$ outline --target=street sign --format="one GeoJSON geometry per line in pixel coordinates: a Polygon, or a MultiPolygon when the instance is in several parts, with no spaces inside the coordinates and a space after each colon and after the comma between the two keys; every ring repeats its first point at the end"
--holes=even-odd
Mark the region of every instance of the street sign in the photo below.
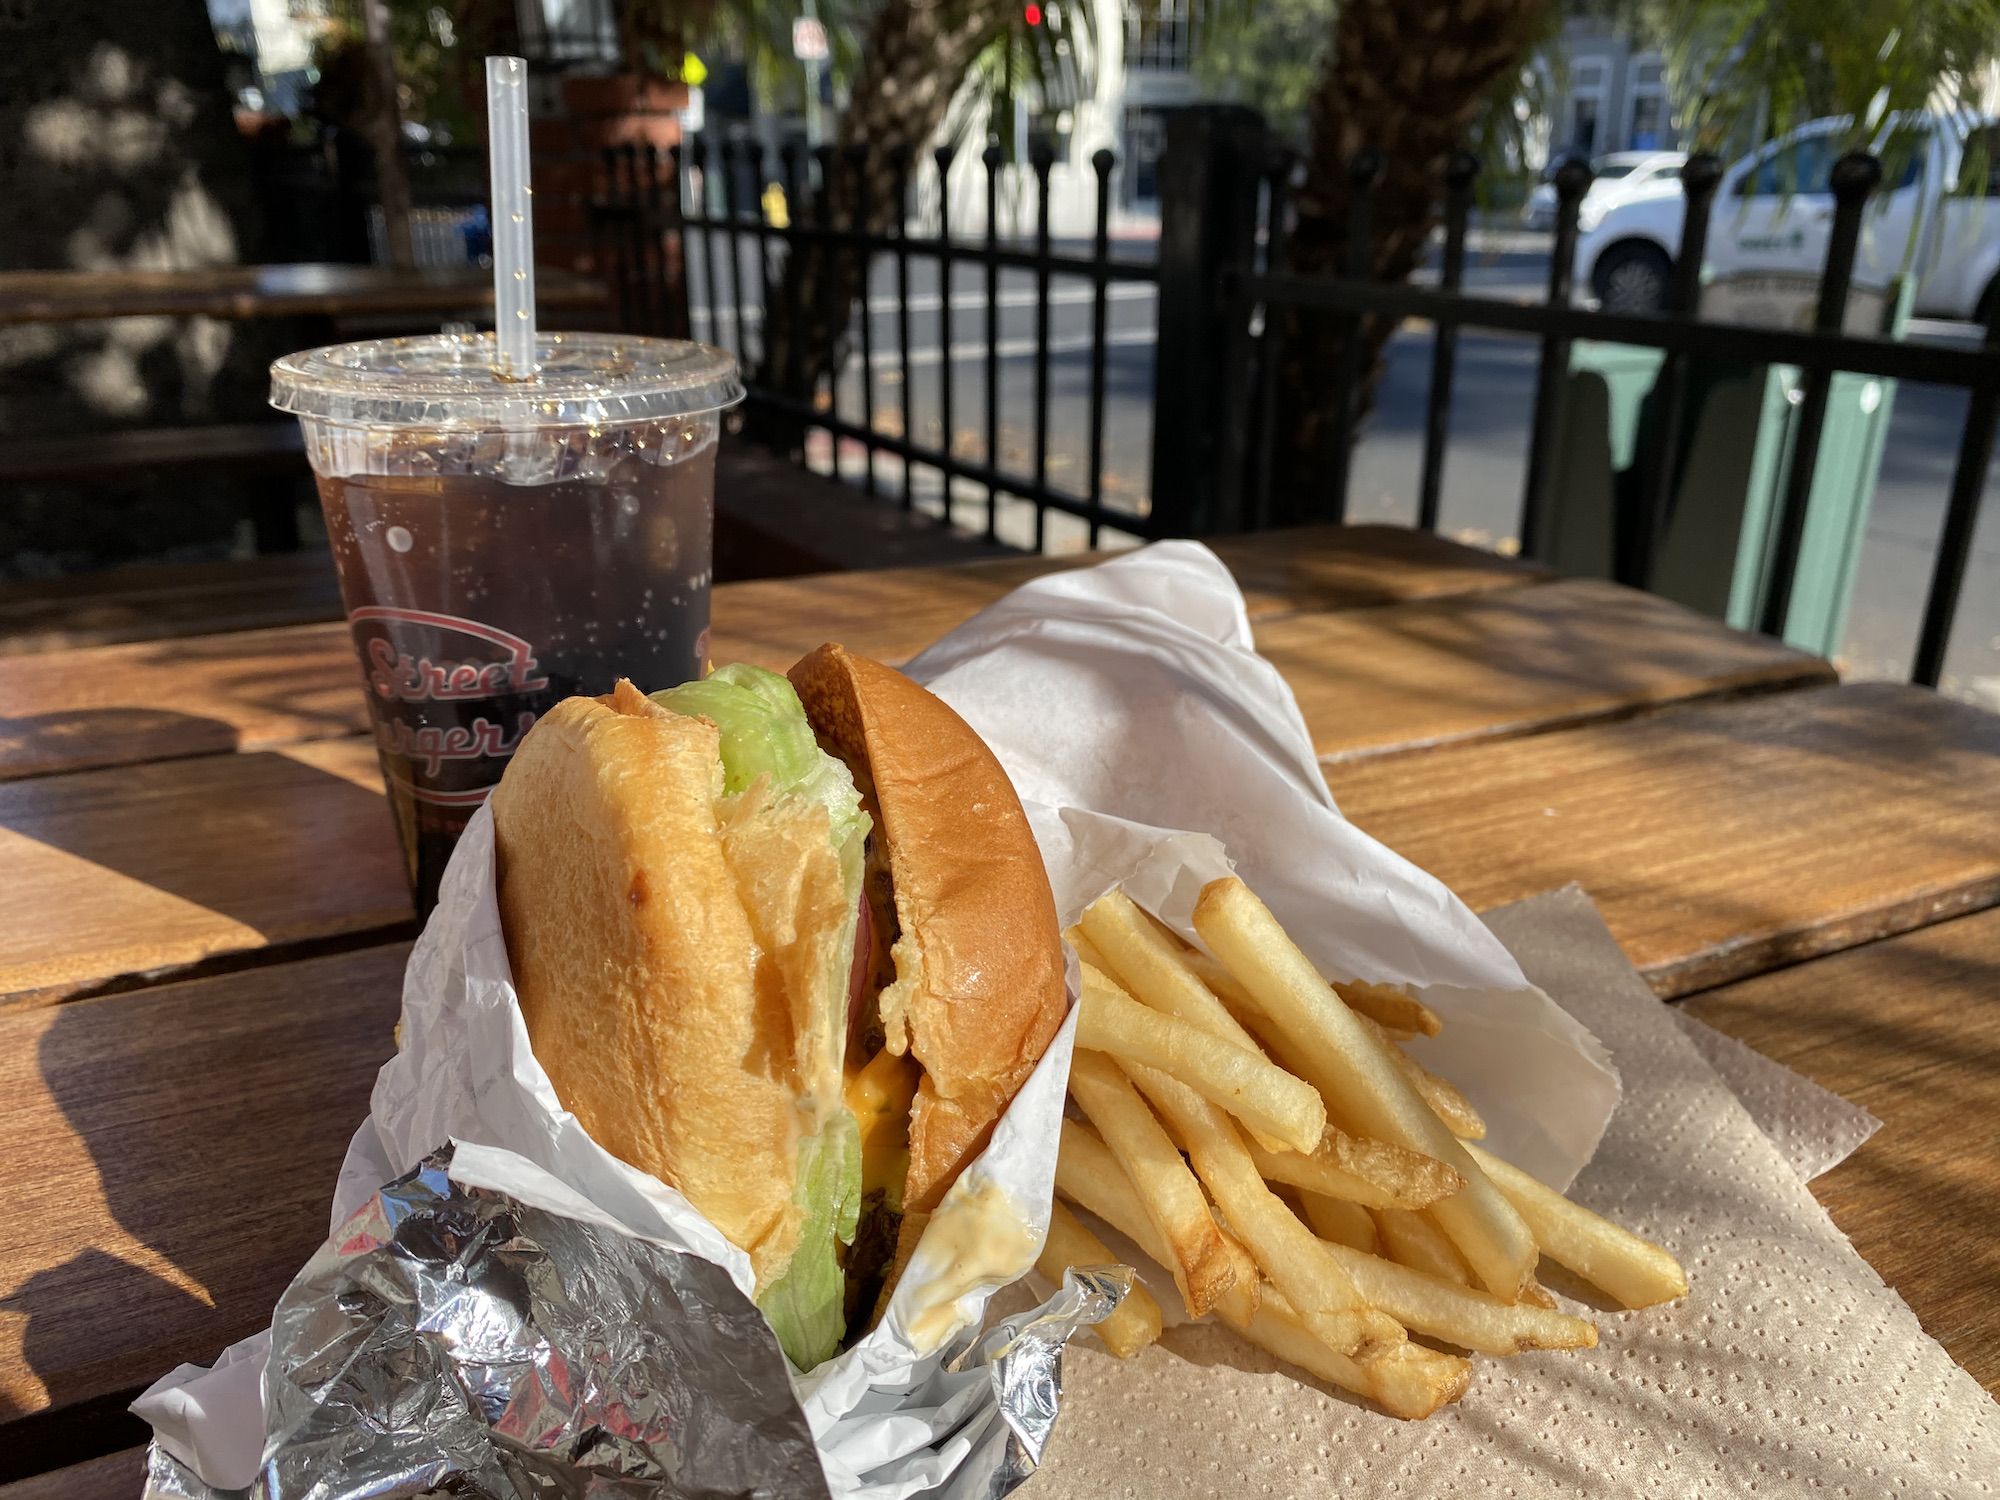
{"type": "Polygon", "coordinates": [[[796,59],[809,62],[825,62],[830,54],[829,42],[824,24],[816,18],[801,17],[793,20],[792,35],[792,51],[796,59]]]}

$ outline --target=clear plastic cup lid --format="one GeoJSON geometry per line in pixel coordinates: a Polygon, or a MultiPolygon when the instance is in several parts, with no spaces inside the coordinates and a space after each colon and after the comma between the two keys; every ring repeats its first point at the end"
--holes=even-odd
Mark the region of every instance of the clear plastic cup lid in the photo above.
{"type": "Polygon", "coordinates": [[[507,380],[497,374],[492,333],[392,338],[323,347],[287,356],[272,364],[271,404],[281,410],[342,425],[411,429],[468,428],[513,431],[650,421],[714,411],[737,403],[745,395],[735,359],[726,351],[691,342],[599,333],[548,333],[537,338],[537,377],[531,381],[507,380]]]}

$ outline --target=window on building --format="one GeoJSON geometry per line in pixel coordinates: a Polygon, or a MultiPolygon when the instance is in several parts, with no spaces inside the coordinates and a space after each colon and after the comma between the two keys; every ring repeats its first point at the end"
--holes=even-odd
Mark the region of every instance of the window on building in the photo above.
{"type": "Polygon", "coordinates": [[[1128,201],[1142,203],[1156,201],[1159,195],[1158,168],[1164,151],[1166,111],[1155,108],[1129,108],[1125,111],[1122,155],[1124,166],[1122,177],[1128,201]]]}
{"type": "Polygon", "coordinates": [[[1600,111],[1600,101],[1595,97],[1578,97],[1572,101],[1570,140],[1570,148],[1575,153],[1589,155],[1597,146],[1600,111]]]}
{"type": "Polygon", "coordinates": [[[1666,137],[1665,98],[1659,93],[1644,93],[1636,96],[1633,103],[1630,147],[1636,150],[1656,149],[1663,145],[1666,137]]]}
{"type": "Polygon", "coordinates": [[[1188,0],[1125,0],[1125,60],[1127,68],[1182,73],[1191,71],[1193,62],[1193,25],[1188,0]]]}

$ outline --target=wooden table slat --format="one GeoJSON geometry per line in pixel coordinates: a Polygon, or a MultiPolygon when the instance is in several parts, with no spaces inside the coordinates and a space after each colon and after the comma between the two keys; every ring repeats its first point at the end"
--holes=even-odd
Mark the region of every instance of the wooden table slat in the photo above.
{"type": "Polygon", "coordinates": [[[1323,760],[1339,761],[1548,729],[1686,698],[1831,683],[1836,674],[1826,662],[1759,636],[1737,632],[1651,595],[1610,583],[1578,580],[1504,592],[1462,595],[1346,613],[1286,616],[1256,625],[1256,645],[1291,685],[1323,760]]]}
{"type": "MultiPolygon", "coordinates": [[[[15,673],[32,669],[24,657],[43,654],[63,659],[86,650],[133,640],[162,647],[172,638],[227,630],[244,632],[340,619],[341,601],[330,557],[322,551],[187,564],[138,564],[52,579],[0,583],[0,713],[20,712],[10,701],[26,702],[28,689],[15,685],[15,673]]],[[[92,657],[79,657],[74,670],[89,671],[92,657]]]]}
{"type": "Polygon", "coordinates": [[[1914,687],[1863,683],[1730,702],[1681,705],[1628,721],[1330,768],[1329,782],[1348,817],[1483,909],[1576,881],[1590,893],[1627,954],[1663,995],[1678,995],[2000,901],[2000,717],[1914,687]]]}
{"type": "MultiPolygon", "coordinates": [[[[21,939],[0,955],[0,994],[47,1001],[155,972],[360,934],[388,934],[410,918],[370,740],[353,737],[0,783],[0,858],[13,858],[23,878],[0,894],[0,921],[12,921],[21,939]]],[[[1489,594],[1478,608],[1458,599],[1263,620],[1256,626],[1295,685],[1318,747],[1329,756],[1357,756],[1628,711],[1664,698],[1825,679],[1824,665],[1606,584],[1556,584],[1489,594]],[[1481,639],[1493,665],[1483,672],[1453,672],[1452,641],[1481,639]],[[1583,626],[1599,614],[1608,622],[1601,632],[1583,626]]],[[[78,710],[86,748],[109,747],[122,728],[131,747],[169,730],[191,747],[213,737],[350,730],[359,700],[341,641],[312,637],[328,679],[319,690],[292,692],[283,649],[241,661],[224,650],[212,660],[186,659],[216,690],[199,701],[218,703],[224,677],[245,708],[237,721],[106,708],[78,710]]]]}
{"type": "MultiPolygon", "coordinates": [[[[0,657],[0,780],[356,733],[367,727],[351,645],[343,623],[321,624],[0,657]]],[[[1032,558],[727,584],[714,590],[712,655],[782,668],[828,638],[890,661],[906,659],[969,616],[1036,575],[1098,559],[1090,556],[1032,558]]],[[[1518,563],[1396,527],[1323,528],[1222,540],[1216,546],[1244,583],[1252,617],[1261,621],[1294,610],[1359,608],[1395,598],[1434,598],[1537,580],[1542,574],[1518,563]]],[[[210,607],[206,592],[219,582],[213,570],[188,574],[142,569],[132,598],[36,599],[18,604],[19,625],[83,631],[121,628],[139,619],[210,607]]],[[[256,608],[340,610],[324,558],[313,568],[285,566],[268,592],[256,592],[256,608]]],[[[7,595],[0,588],[0,636],[9,620],[7,595]]],[[[240,578],[240,589],[262,589],[254,579],[240,578]]]]}
{"type": "Polygon", "coordinates": [[[1995,1241],[1995,1166],[2000,1160],[2000,911],[1985,911],[1728,985],[1683,1002],[1691,1013],[1878,1116],[1883,1127],[1858,1153],[1814,1182],[1815,1193],[1861,1254],[1911,1306],[1925,1327],[1989,1392],[2000,1393],[2000,1241],[1995,1241]]]}
{"type": "Polygon", "coordinates": [[[134,1447],[9,1483],[0,1483],[0,1500],[136,1500],[146,1475],[146,1449],[134,1447]]]}
{"type": "Polygon", "coordinates": [[[199,757],[0,784],[0,933],[0,996],[30,991],[48,1000],[234,955],[361,935],[394,935],[412,920],[409,897],[371,739],[351,738],[237,755],[199,757]]]}
{"type": "Polygon", "coordinates": [[[328,1197],[348,1138],[364,1116],[374,1074],[390,1054],[407,944],[396,945],[0,1016],[0,1181],[6,1184],[9,1230],[0,1240],[0,1420],[133,1392],[185,1359],[205,1359],[264,1324],[277,1294],[325,1235],[328,1197]]]}

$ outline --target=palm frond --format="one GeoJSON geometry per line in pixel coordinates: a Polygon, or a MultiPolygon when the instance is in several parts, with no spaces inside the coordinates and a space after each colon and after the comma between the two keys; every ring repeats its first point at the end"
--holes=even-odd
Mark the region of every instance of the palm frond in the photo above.
{"type": "Polygon", "coordinates": [[[1747,130],[1771,138],[1814,118],[1844,115],[1843,144],[1867,144],[1896,112],[1932,108],[1967,112],[1979,77],[2000,44],[2000,0],[1653,0],[1643,13],[1650,30],[1662,40],[1671,85],[1692,138],[1703,146],[1720,146],[1747,130]]]}

